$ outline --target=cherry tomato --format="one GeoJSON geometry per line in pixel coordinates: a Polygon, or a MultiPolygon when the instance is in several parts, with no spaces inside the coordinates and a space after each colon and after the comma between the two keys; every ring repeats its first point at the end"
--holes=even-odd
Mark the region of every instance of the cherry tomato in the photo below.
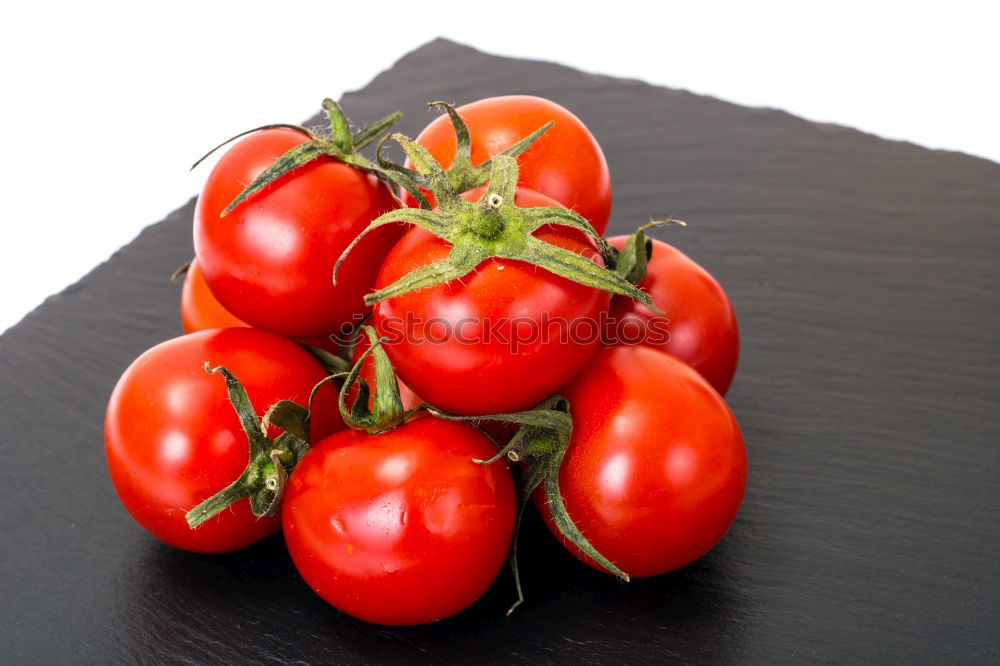
{"type": "Polygon", "coordinates": [[[512,477],[505,465],[480,465],[472,461],[493,456],[497,448],[470,425],[423,417],[376,436],[350,430],[334,434],[309,451],[293,472],[283,499],[283,531],[293,562],[311,588],[332,605],[359,619],[384,625],[410,625],[436,621],[460,612],[479,598],[494,580],[503,565],[513,536],[515,501],[512,477]]]}
{"type": "MultiPolygon", "coordinates": [[[[612,299],[610,322],[616,327],[614,335],[619,341],[634,335],[635,341],[667,352],[685,361],[697,370],[724,396],[735,374],[739,353],[739,331],[735,313],[728,297],[722,287],[707,271],[681,251],[666,243],[653,239],[653,250],[646,277],[638,286],[652,296],[653,303],[666,313],[661,315],[654,313],[644,305],[628,299],[616,297],[612,299]],[[655,321],[666,325],[654,327],[655,321]]],[[[609,239],[609,243],[621,250],[628,236],[618,236],[609,239]]]]}
{"type": "MultiPolygon", "coordinates": [[[[214,329],[178,337],[149,349],[130,365],[114,388],[105,417],[105,445],[110,474],[122,503],[135,520],[156,537],[177,548],[201,553],[218,553],[242,548],[276,531],[281,526],[279,517],[259,518],[252,515],[247,498],[239,501],[194,531],[188,527],[184,514],[237,479],[249,462],[249,447],[246,435],[231,404],[223,377],[206,373],[203,363],[225,366],[242,382],[259,416],[278,400],[289,399],[305,406],[312,387],[326,375],[321,365],[299,346],[280,336],[249,328],[214,329]]],[[[334,389],[328,386],[319,392],[310,432],[315,441],[343,426],[337,411],[334,389]]]]}
{"type": "MultiPolygon", "coordinates": [[[[184,333],[190,333],[215,328],[248,327],[246,323],[236,317],[222,306],[212,293],[204,279],[198,262],[195,258],[190,264],[185,274],[181,297],[181,314],[184,333]]],[[[301,339],[301,343],[308,344],[336,354],[341,353],[332,335],[326,335],[301,339]]]]}
{"type": "MultiPolygon", "coordinates": [[[[695,370],[670,355],[642,346],[602,347],[588,366],[559,393],[570,400],[574,432],[559,474],[560,489],[569,515],[593,546],[619,568],[634,577],[659,575],[679,568],[702,556],[720,539],[732,523],[743,498],[747,475],[746,453],[740,428],[724,400],[695,370]]],[[[551,530],[578,558],[599,569],[592,560],[566,541],[552,523],[544,495],[536,492],[534,498],[551,530]]]]}
{"type": "Polygon", "coordinates": [[[387,226],[368,235],[354,250],[340,269],[337,286],[332,283],[333,264],[349,243],[377,216],[398,206],[387,188],[373,176],[324,156],[288,174],[220,218],[221,213],[243,189],[285,152],[309,139],[295,130],[272,129],[257,132],[240,141],[221,158],[208,178],[196,209],[194,232],[195,252],[209,288],[225,309],[246,323],[296,338],[319,336],[342,327],[366,311],[362,296],[371,289],[382,258],[401,233],[401,227],[387,226]]]}
{"type": "MultiPolygon", "coordinates": [[[[463,279],[421,289],[377,304],[372,322],[381,337],[390,338],[384,346],[401,380],[430,404],[455,414],[481,414],[511,412],[531,408],[551,394],[584,366],[599,344],[600,334],[593,335],[610,302],[607,292],[579,284],[524,262],[489,258],[463,279]]],[[[446,258],[451,245],[416,226],[405,234],[388,255],[376,283],[378,288],[391,284],[414,269],[446,258]]],[[[579,230],[550,225],[535,231],[536,238],[600,261],[594,242],[579,230]]],[[[555,201],[533,191],[518,188],[515,201],[520,207],[559,206],[555,201]]],[[[473,190],[462,196],[475,201],[481,192],[473,190]]]]}
{"type": "MultiPolygon", "coordinates": [[[[523,95],[486,98],[457,108],[458,112],[469,128],[473,165],[481,164],[529,135],[551,120],[556,123],[525,152],[518,157],[520,172],[519,185],[548,196],[583,216],[602,234],[607,227],[612,203],[612,188],[610,174],[604,155],[594,136],[578,118],[562,106],[544,98],[523,95]]],[[[431,122],[416,139],[446,168],[452,163],[456,149],[456,135],[448,115],[441,115],[431,122]]],[[[412,197],[404,194],[403,201],[412,207],[417,206],[412,197]]]]}

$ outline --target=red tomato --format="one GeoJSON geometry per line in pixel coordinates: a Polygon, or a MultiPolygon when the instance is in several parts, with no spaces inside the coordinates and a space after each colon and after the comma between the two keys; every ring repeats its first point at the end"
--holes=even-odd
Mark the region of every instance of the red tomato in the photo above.
{"type": "MultiPolygon", "coordinates": [[[[576,283],[524,262],[489,258],[461,280],[422,289],[376,304],[373,323],[380,336],[391,338],[384,346],[401,380],[426,401],[443,410],[463,414],[503,413],[529,409],[546,398],[584,366],[599,344],[600,335],[593,335],[610,302],[607,292],[576,283]]],[[[377,280],[378,289],[392,283],[416,268],[446,258],[452,246],[418,227],[408,231],[387,257],[377,280]]],[[[550,225],[535,231],[536,238],[600,261],[594,242],[579,230],[550,225]]],[[[533,191],[518,188],[516,202],[520,207],[559,206],[556,202],[533,191]]],[[[467,199],[476,200],[476,190],[462,194],[467,199]]]]}
{"type": "MultiPolygon", "coordinates": [[[[203,363],[225,366],[242,382],[259,416],[278,400],[289,399],[305,406],[312,387],[326,375],[321,365],[295,343],[274,334],[249,328],[230,328],[193,333],[161,343],[141,355],[122,375],[111,396],[105,420],[105,443],[110,475],[122,503],[137,522],[159,539],[175,547],[195,552],[214,553],[240,549],[278,530],[280,518],[256,518],[244,498],[194,531],[188,527],[184,514],[237,479],[249,462],[248,439],[228,398],[224,378],[204,372],[203,363]]],[[[310,431],[315,441],[341,427],[333,387],[324,387],[317,396],[317,409],[310,431]]]]}
{"type": "Polygon", "coordinates": [[[272,129],[257,132],[240,141],[222,157],[208,178],[195,212],[194,247],[207,284],[224,307],[244,322],[294,338],[318,336],[338,329],[366,311],[362,296],[371,289],[382,258],[403,230],[389,225],[366,236],[341,267],[337,286],[331,281],[334,263],[349,243],[377,216],[397,207],[388,189],[373,176],[324,156],[288,174],[235,208],[226,217],[219,216],[232,200],[267,167],[288,150],[308,140],[304,134],[288,129],[272,129]]]}
{"type": "Polygon", "coordinates": [[[492,457],[497,451],[487,438],[467,424],[423,417],[373,437],[355,429],[334,434],[309,451],[292,474],[284,496],[283,525],[286,542],[295,565],[311,588],[332,605],[361,620],[388,625],[410,625],[436,621],[460,612],[479,598],[494,580],[503,565],[511,542],[515,515],[515,498],[511,474],[504,465],[478,465],[472,460],[492,457]]]}
{"type": "MultiPolygon", "coordinates": [[[[595,138],[579,118],[563,107],[545,98],[522,95],[485,98],[456,109],[469,128],[473,164],[478,165],[507,149],[551,120],[556,123],[524,153],[518,157],[520,172],[519,185],[546,195],[583,216],[602,234],[608,225],[612,201],[612,190],[610,174],[605,158],[595,138]]],[[[430,123],[415,140],[423,146],[446,168],[452,163],[456,148],[456,136],[450,120],[444,113],[430,123]]],[[[406,193],[402,200],[413,208],[417,203],[406,193]]]]}
{"type": "MultiPolygon", "coordinates": [[[[632,577],[659,575],[679,568],[702,556],[722,537],[734,519],[744,494],[747,475],[746,453],[740,428],[724,400],[696,371],[670,355],[641,346],[601,348],[591,363],[560,392],[570,401],[574,432],[559,475],[560,489],[569,515],[596,549],[632,577]]],[[[553,524],[543,495],[537,492],[534,498],[551,530],[576,556],[596,568],[601,568],[563,538],[553,524]]]]}
{"type": "MultiPolygon", "coordinates": [[[[185,274],[181,297],[181,314],[184,333],[190,333],[215,328],[248,327],[246,323],[236,317],[222,306],[212,293],[202,275],[197,259],[193,259],[185,274]]],[[[300,342],[320,348],[338,355],[340,350],[331,335],[301,339],[300,342]]]]}
{"type": "MultiPolygon", "coordinates": [[[[707,271],[679,250],[666,243],[653,239],[653,251],[646,278],[637,286],[651,295],[654,304],[666,313],[661,315],[652,312],[644,305],[625,298],[612,298],[610,322],[614,323],[619,341],[632,335],[641,343],[667,352],[685,361],[697,370],[724,396],[735,374],[739,352],[739,331],[735,312],[723,288],[707,271]],[[655,321],[666,323],[658,332],[650,326],[655,321]]],[[[609,239],[609,243],[621,250],[628,236],[618,236],[609,239]]]]}

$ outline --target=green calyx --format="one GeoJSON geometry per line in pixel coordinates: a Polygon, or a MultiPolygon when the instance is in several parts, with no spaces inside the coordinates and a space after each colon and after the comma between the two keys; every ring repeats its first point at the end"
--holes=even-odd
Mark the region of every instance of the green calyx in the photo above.
{"type": "Polygon", "coordinates": [[[394,134],[436,199],[439,211],[405,208],[391,211],[374,220],[345,250],[335,264],[334,283],[342,262],[366,234],[382,226],[403,222],[419,226],[452,245],[450,255],[441,261],[418,268],[394,283],[365,296],[368,305],[464,277],[490,257],[530,263],[574,282],[634,299],[655,310],[649,295],[615,272],[583,256],[535,238],[532,234],[544,225],[562,225],[580,230],[595,240],[603,255],[608,246],[586,219],[572,211],[558,207],[518,208],[514,202],[519,171],[516,159],[508,155],[498,155],[493,159],[487,189],[477,203],[468,202],[461,197],[445,171],[424,148],[403,135],[394,134]]]}
{"type": "Polygon", "coordinates": [[[288,473],[309,449],[309,416],[310,410],[286,399],[271,406],[263,418],[259,420],[242,383],[224,367],[212,368],[207,362],[204,369],[210,374],[221,374],[225,379],[230,401],[239,418],[247,437],[250,450],[250,460],[245,470],[233,483],[189,511],[185,516],[189,525],[193,530],[232,504],[244,498],[249,498],[253,515],[261,517],[274,515],[280,503],[288,473]],[[266,435],[271,424],[283,431],[278,437],[271,439],[266,435]]]}
{"type": "MultiPolygon", "coordinates": [[[[456,150],[451,165],[445,171],[453,189],[459,193],[473,189],[484,184],[489,180],[493,159],[478,165],[472,164],[471,149],[471,137],[467,126],[452,104],[441,101],[428,102],[429,107],[442,109],[449,115],[456,137],[456,150]]],[[[385,136],[379,143],[376,152],[377,161],[380,167],[392,175],[393,181],[412,195],[421,207],[428,210],[432,208],[421,189],[432,189],[425,179],[425,174],[419,169],[410,169],[394,163],[382,156],[382,148],[389,137],[385,136]]],[[[516,158],[527,150],[549,129],[555,124],[552,120],[499,154],[516,158]]]]}
{"type": "Polygon", "coordinates": [[[566,509],[559,487],[559,472],[572,436],[572,422],[568,400],[560,396],[553,396],[533,409],[525,412],[479,416],[456,416],[441,412],[431,407],[424,407],[433,415],[439,418],[469,422],[492,420],[515,423],[521,426],[508,443],[490,460],[474,462],[492,464],[503,458],[516,462],[525,462],[518,486],[518,505],[517,524],[510,556],[510,563],[515,581],[517,599],[507,612],[508,616],[524,601],[517,560],[517,540],[525,508],[535,490],[541,485],[554,523],[564,537],[608,572],[627,582],[631,579],[595,548],[580,531],[566,509]]]}
{"type": "Polygon", "coordinates": [[[403,423],[410,414],[404,410],[400,396],[399,385],[390,360],[382,346],[383,340],[378,338],[374,329],[368,325],[361,325],[358,335],[367,335],[370,346],[347,373],[340,391],[338,403],[341,415],[346,425],[354,429],[364,430],[370,434],[377,434],[391,429],[403,423]],[[368,383],[359,376],[364,363],[371,356],[375,366],[375,390],[373,395],[368,383]],[[352,405],[347,406],[347,399],[350,389],[357,385],[357,394],[352,405]]]}
{"type": "Polygon", "coordinates": [[[668,225],[687,226],[686,222],[670,218],[665,220],[653,221],[641,226],[628,238],[620,251],[613,247],[609,247],[610,255],[609,266],[630,283],[637,285],[647,276],[648,262],[652,256],[653,250],[652,241],[646,237],[645,231],[651,228],[668,225]]]}
{"type": "Polygon", "coordinates": [[[340,357],[315,347],[302,345],[321,362],[330,374],[314,386],[309,396],[307,408],[287,400],[278,401],[259,420],[244,387],[225,367],[212,368],[207,362],[204,369],[210,374],[221,374],[226,381],[229,399],[241,422],[250,447],[250,460],[242,474],[231,484],[189,511],[185,518],[193,530],[239,500],[249,497],[252,513],[259,517],[275,515],[280,504],[288,476],[309,449],[309,420],[317,393],[326,384],[344,378],[338,400],[341,414],[347,426],[376,434],[401,424],[409,415],[403,410],[397,381],[390,362],[372,328],[364,325],[361,332],[368,336],[371,346],[353,367],[340,357]],[[370,355],[374,358],[376,370],[376,389],[373,397],[367,384],[359,375],[362,365],[370,355]],[[350,409],[346,406],[348,390],[356,384],[359,393],[350,409]],[[273,440],[266,435],[271,424],[284,431],[273,440]]]}
{"type": "Polygon", "coordinates": [[[225,216],[241,203],[280,178],[320,157],[328,157],[362,170],[371,172],[390,185],[397,184],[393,175],[357,152],[375,141],[403,116],[401,112],[396,112],[371,124],[352,134],[349,121],[337,102],[328,98],[323,101],[322,105],[328,116],[331,124],[329,135],[324,135],[304,127],[292,124],[269,124],[243,132],[232,137],[210,151],[193,165],[192,170],[214,152],[237,138],[261,130],[280,128],[291,129],[302,133],[311,139],[286,152],[267,168],[236,197],[220,215],[225,216]]]}

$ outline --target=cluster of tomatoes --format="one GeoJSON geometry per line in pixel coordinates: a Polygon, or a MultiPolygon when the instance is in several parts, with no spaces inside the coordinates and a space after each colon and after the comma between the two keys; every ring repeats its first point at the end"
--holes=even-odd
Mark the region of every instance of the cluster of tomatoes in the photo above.
{"type": "Polygon", "coordinates": [[[653,222],[631,235],[603,239],[613,202],[610,175],[600,147],[586,126],[564,107],[540,97],[514,96],[484,99],[459,108],[435,101],[443,111],[415,140],[389,132],[397,113],[355,132],[336,103],[326,100],[330,132],[277,124],[242,134],[209,174],[193,222],[196,257],[186,269],[182,297],[183,335],[145,351],[122,375],[109,401],[104,432],[112,481],[126,509],[148,531],[171,546],[203,554],[239,550],[281,529],[293,562],[307,583],[334,607],[369,622],[398,625],[435,621],[458,613],[481,597],[509,558],[517,575],[516,532],[525,509],[534,505],[557,538],[583,562],[626,580],[676,570],[705,554],[731,525],[744,495],[748,462],[739,428],[723,397],[734,375],[739,347],[736,317],[725,293],[710,274],[673,246],[645,237],[653,222]],[[400,144],[408,158],[402,165],[384,156],[389,140],[400,144]],[[378,140],[373,159],[360,151],[378,140]]]}

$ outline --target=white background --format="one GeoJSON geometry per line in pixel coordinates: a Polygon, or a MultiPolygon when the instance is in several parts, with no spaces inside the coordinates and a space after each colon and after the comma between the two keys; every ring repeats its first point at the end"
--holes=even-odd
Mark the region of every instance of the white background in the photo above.
{"type": "Polygon", "coordinates": [[[53,294],[75,281],[134,236],[196,193],[209,168],[188,174],[192,159],[234,132],[273,121],[299,122],[315,112],[321,99],[359,88],[405,53],[440,35],[495,53],[556,61],[590,71],[637,78],[750,105],[777,107],[810,119],[842,123],[883,136],[1000,160],[1000,2],[846,2],[634,3],[625,1],[552,4],[506,0],[398,4],[383,2],[171,2],[156,3],[44,2],[20,3],[0,14],[0,94],[0,185],[4,253],[0,265],[0,332],[53,294]]]}

